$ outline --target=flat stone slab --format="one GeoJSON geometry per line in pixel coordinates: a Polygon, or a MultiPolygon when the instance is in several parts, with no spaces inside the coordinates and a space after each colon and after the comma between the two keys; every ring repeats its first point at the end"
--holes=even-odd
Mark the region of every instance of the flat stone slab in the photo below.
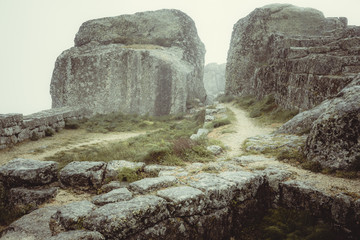
{"type": "Polygon", "coordinates": [[[10,189],[9,197],[11,204],[16,205],[20,204],[23,205],[31,205],[35,207],[44,203],[48,201],[56,196],[58,192],[58,188],[55,187],[43,189],[29,189],[21,187],[19,188],[14,188],[10,189]]]}
{"type": "Polygon", "coordinates": [[[84,201],[74,202],[68,204],[60,207],[55,214],[51,216],[50,227],[53,234],[57,234],[63,231],[68,230],[76,230],[82,227],[81,225],[84,218],[90,214],[97,207],[89,201],[85,200],[84,201]]]}
{"type": "Polygon", "coordinates": [[[137,192],[142,194],[157,190],[163,188],[169,187],[178,183],[177,178],[173,176],[160,176],[162,177],[150,178],[145,178],[135,182],[131,183],[130,183],[129,187],[131,191],[137,192]]]}
{"type": "Polygon", "coordinates": [[[106,193],[111,191],[115,189],[121,188],[128,187],[129,183],[127,182],[112,181],[108,183],[103,185],[100,190],[101,190],[102,193],[106,193]]]}
{"type": "Polygon", "coordinates": [[[219,174],[218,177],[222,178],[228,181],[232,182],[236,184],[236,188],[240,193],[239,192],[237,196],[235,196],[237,201],[243,201],[245,200],[254,198],[260,187],[264,183],[264,179],[263,175],[255,173],[244,171],[239,171],[235,172],[224,172],[219,174]]]}
{"type": "Polygon", "coordinates": [[[178,167],[172,166],[166,166],[154,164],[150,165],[148,165],[144,167],[144,172],[148,173],[157,174],[161,171],[169,171],[178,169],[178,167]]]}
{"type": "Polygon", "coordinates": [[[246,165],[250,163],[259,162],[267,161],[271,160],[275,160],[275,158],[270,158],[259,155],[243,155],[245,156],[235,157],[231,159],[231,160],[237,163],[242,165],[246,165]]]}
{"type": "Polygon", "coordinates": [[[105,240],[105,238],[101,233],[94,231],[76,230],[72,231],[71,231],[59,233],[59,234],[48,239],[51,240],[105,240]]]}
{"type": "Polygon", "coordinates": [[[133,196],[133,194],[126,188],[117,188],[119,189],[115,189],[107,193],[103,194],[93,197],[92,201],[94,204],[102,206],[109,203],[113,203],[117,202],[130,200],[133,196]]]}
{"type": "Polygon", "coordinates": [[[57,171],[58,163],[51,161],[42,161],[18,158],[12,160],[5,165],[0,167],[0,181],[2,181],[6,187],[11,188],[15,187],[44,185],[48,184],[57,180],[57,171]]]}
{"type": "Polygon", "coordinates": [[[168,206],[172,217],[176,217],[187,216],[204,213],[203,212],[206,207],[205,194],[201,190],[187,186],[182,186],[178,187],[173,187],[158,191],[156,195],[165,199],[169,202],[168,206]]]}
{"type": "Polygon", "coordinates": [[[123,168],[128,168],[136,171],[137,170],[144,167],[145,165],[145,163],[141,162],[132,162],[124,160],[113,160],[109,162],[108,162],[106,167],[105,174],[105,179],[115,179],[118,177],[119,171],[123,168]]]}
{"type": "Polygon", "coordinates": [[[154,225],[157,223],[169,218],[169,213],[166,206],[166,201],[159,197],[151,195],[147,195],[145,196],[140,196],[127,201],[107,204],[94,210],[84,221],[84,227],[90,230],[98,231],[108,239],[126,239],[126,237],[139,231],[139,229],[144,229],[154,225]]]}
{"type": "Polygon", "coordinates": [[[102,184],[106,164],[103,162],[78,161],[74,161],[65,166],[60,172],[60,182],[66,186],[77,188],[99,188],[102,184]]]}
{"type": "Polygon", "coordinates": [[[50,206],[52,207],[46,207],[38,209],[22,217],[14,222],[5,230],[4,229],[4,234],[1,239],[12,240],[26,239],[37,240],[44,240],[49,239],[52,235],[49,225],[50,219],[52,215],[56,213],[58,207],[50,206]]]}
{"type": "Polygon", "coordinates": [[[211,208],[219,209],[228,206],[230,201],[234,198],[234,194],[236,187],[235,183],[216,176],[215,174],[204,173],[200,173],[191,177],[191,180],[187,183],[193,187],[201,190],[204,192],[208,202],[209,202],[211,208]]]}

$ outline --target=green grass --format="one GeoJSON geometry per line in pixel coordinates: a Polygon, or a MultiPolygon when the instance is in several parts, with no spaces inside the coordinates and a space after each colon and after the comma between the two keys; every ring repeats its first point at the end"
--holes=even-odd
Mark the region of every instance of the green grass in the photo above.
{"type": "Polygon", "coordinates": [[[46,158],[46,160],[51,160],[59,162],[61,168],[73,161],[102,161],[107,162],[116,159],[141,162],[145,162],[147,164],[178,165],[183,165],[187,162],[207,162],[214,159],[213,155],[205,149],[209,145],[211,145],[209,140],[204,139],[199,141],[193,141],[188,138],[202,126],[204,120],[205,112],[201,112],[189,119],[165,121],[163,125],[159,124],[160,130],[155,131],[126,140],[108,144],[98,144],[60,152],[52,156],[46,158]]]}
{"type": "Polygon", "coordinates": [[[89,132],[96,132],[100,133],[117,132],[133,131],[144,130],[153,130],[183,119],[183,115],[166,116],[156,117],[148,116],[130,115],[124,114],[120,112],[115,112],[108,114],[98,114],[88,119],[84,119],[74,120],[73,119],[65,121],[65,129],[85,129],[89,132]]]}
{"type": "Polygon", "coordinates": [[[268,125],[274,123],[284,123],[291,119],[297,114],[298,114],[298,110],[293,110],[283,109],[276,104],[275,99],[273,95],[269,95],[260,100],[257,99],[253,96],[250,95],[248,96],[237,97],[235,100],[235,105],[242,109],[246,110],[248,113],[250,118],[254,118],[260,124],[268,125]]]}

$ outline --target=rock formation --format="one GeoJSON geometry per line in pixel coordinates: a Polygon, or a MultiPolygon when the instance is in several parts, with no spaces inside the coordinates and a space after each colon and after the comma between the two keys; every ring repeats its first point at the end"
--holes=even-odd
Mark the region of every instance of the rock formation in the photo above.
{"type": "Polygon", "coordinates": [[[302,8],[287,4],[275,4],[256,9],[246,17],[241,19],[234,25],[226,69],[226,95],[254,95],[260,98],[272,93],[278,104],[286,108],[304,110],[310,109],[320,103],[328,97],[337,94],[345,85],[349,83],[360,70],[360,27],[347,26],[347,18],[327,18],[318,10],[307,8],[302,8]]]}
{"type": "Polygon", "coordinates": [[[159,10],[151,12],[146,12],[92,20],[83,23],[75,37],[75,46],[63,52],[57,59],[51,83],[52,106],[55,108],[65,106],[76,106],[81,105],[95,113],[105,113],[115,111],[140,114],[163,115],[185,112],[189,103],[196,101],[205,102],[206,94],[202,81],[205,49],[197,34],[195,25],[191,18],[179,10],[159,10]]]}
{"type": "Polygon", "coordinates": [[[305,148],[308,160],[320,163],[324,168],[354,170],[360,171],[360,79],[360,73],[357,77],[334,97],[326,100],[314,108],[307,111],[302,112],[286,123],[276,132],[280,133],[291,134],[309,133],[305,148]]]}
{"type": "Polygon", "coordinates": [[[204,86],[206,90],[208,98],[214,98],[219,94],[224,92],[225,88],[225,72],[226,64],[224,64],[210,63],[205,66],[204,71],[204,76],[203,83],[204,81],[204,86]]]}

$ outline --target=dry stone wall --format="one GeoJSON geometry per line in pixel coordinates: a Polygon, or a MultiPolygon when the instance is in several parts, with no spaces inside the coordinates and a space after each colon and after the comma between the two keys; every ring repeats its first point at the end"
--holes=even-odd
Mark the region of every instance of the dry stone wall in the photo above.
{"type": "Polygon", "coordinates": [[[307,8],[302,8],[287,4],[275,4],[256,9],[246,17],[238,21],[234,26],[226,70],[226,94],[239,95],[254,95],[261,98],[269,94],[273,94],[278,104],[286,108],[292,109],[307,110],[317,105],[327,98],[336,94],[355,77],[360,70],[360,27],[348,26],[346,18],[327,18],[318,10],[307,8]]]}
{"type": "Polygon", "coordinates": [[[54,132],[63,128],[64,128],[66,120],[74,119],[78,119],[89,115],[89,112],[83,108],[69,107],[60,108],[47,110],[24,116],[21,114],[0,114],[0,149],[3,149],[12,146],[17,143],[30,139],[33,135],[39,138],[44,137],[49,130],[54,132]]]}

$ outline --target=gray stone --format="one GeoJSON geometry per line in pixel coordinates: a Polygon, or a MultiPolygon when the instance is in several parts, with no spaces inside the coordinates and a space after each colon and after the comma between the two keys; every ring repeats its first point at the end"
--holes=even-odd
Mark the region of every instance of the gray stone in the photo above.
{"type": "Polygon", "coordinates": [[[100,188],[103,182],[106,164],[103,162],[97,162],[81,161],[83,162],[74,161],[65,166],[59,173],[61,183],[67,186],[78,188],[96,188],[94,189],[100,188]]]}
{"type": "Polygon", "coordinates": [[[205,118],[205,122],[210,122],[215,120],[215,117],[211,115],[206,115],[205,118]]]}
{"type": "Polygon", "coordinates": [[[18,158],[12,160],[5,165],[0,167],[0,181],[2,181],[6,187],[10,188],[15,187],[24,186],[28,186],[45,185],[57,180],[57,171],[58,163],[51,161],[44,161],[25,159],[18,158]]]}
{"type": "Polygon", "coordinates": [[[112,181],[107,184],[104,184],[100,189],[100,190],[102,193],[106,193],[112,191],[112,190],[121,188],[128,187],[129,183],[127,182],[112,181]]]}
{"type": "Polygon", "coordinates": [[[145,163],[139,162],[132,162],[124,160],[113,160],[109,162],[108,162],[106,167],[105,174],[105,179],[117,179],[118,175],[120,170],[124,168],[128,168],[135,171],[144,167],[145,165],[145,163]]]}
{"type": "Polygon", "coordinates": [[[150,178],[145,178],[135,182],[131,183],[130,183],[129,187],[131,191],[143,194],[163,188],[169,187],[178,183],[177,178],[173,176],[160,176],[162,177],[150,178]]]}
{"type": "Polygon", "coordinates": [[[198,129],[198,130],[196,134],[192,134],[190,138],[192,140],[196,141],[202,139],[202,138],[206,138],[208,133],[209,133],[209,130],[202,128],[198,129]]]}
{"type": "Polygon", "coordinates": [[[198,99],[203,103],[206,99],[206,92],[202,83],[203,74],[205,49],[197,34],[195,24],[190,17],[178,10],[163,10],[91,20],[83,23],[75,37],[75,47],[65,51],[58,57],[52,77],[51,85],[52,107],[81,105],[94,112],[101,113],[108,113],[114,111],[121,111],[127,113],[158,115],[165,115],[185,112],[192,102],[198,99]]]}
{"type": "Polygon", "coordinates": [[[63,231],[69,230],[73,230],[82,229],[84,220],[90,213],[96,209],[96,206],[92,203],[86,200],[78,202],[73,202],[63,206],[59,207],[56,213],[51,216],[50,224],[50,228],[53,234],[57,234],[63,231]]]}
{"type": "Polygon", "coordinates": [[[216,175],[207,173],[199,173],[201,174],[194,175],[188,183],[189,185],[193,187],[201,190],[205,193],[205,197],[208,204],[210,208],[217,209],[223,208],[229,206],[230,202],[234,197],[236,186],[234,182],[226,180],[223,178],[217,177],[216,175]]]}
{"type": "Polygon", "coordinates": [[[53,236],[48,240],[105,240],[105,237],[101,234],[99,232],[93,231],[77,230],[73,230],[75,231],[62,232],[55,236],[53,236]]]}
{"type": "Polygon", "coordinates": [[[130,200],[133,196],[133,194],[126,188],[119,188],[108,192],[108,193],[103,194],[93,197],[92,202],[97,205],[101,205],[100,206],[110,203],[114,203],[117,202],[130,200]]]}
{"type": "Polygon", "coordinates": [[[220,146],[216,145],[211,145],[206,148],[206,149],[215,155],[218,155],[222,153],[223,151],[223,150],[220,146]]]}
{"type": "Polygon", "coordinates": [[[181,186],[179,187],[173,187],[158,191],[157,195],[167,200],[169,203],[168,205],[171,216],[175,216],[177,217],[195,215],[204,213],[205,209],[207,206],[204,193],[198,189],[187,186],[181,186]]]}
{"type": "Polygon", "coordinates": [[[159,222],[169,218],[169,213],[166,207],[166,203],[164,199],[154,196],[149,195],[145,196],[140,196],[127,201],[107,204],[95,210],[85,219],[84,226],[88,229],[97,231],[104,235],[108,239],[125,239],[130,235],[140,231],[140,229],[144,229],[152,226],[159,222]]]}
{"type": "Polygon", "coordinates": [[[231,159],[231,160],[239,164],[244,165],[248,165],[249,163],[260,162],[264,161],[275,160],[275,158],[272,158],[266,157],[262,155],[243,155],[245,156],[235,157],[231,159]]]}
{"type": "Polygon", "coordinates": [[[177,169],[178,167],[173,166],[169,166],[159,165],[154,164],[152,165],[146,165],[144,168],[144,172],[157,175],[160,171],[169,171],[177,169]]]}
{"type": "Polygon", "coordinates": [[[238,201],[242,202],[246,200],[255,198],[256,195],[259,189],[264,183],[264,178],[262,175],[254,173],[243,171],[238,171],[236,172],[222,172],[217,176],[221,178],[236,184],[236,188],[239,193],[238,192],[236,197],[235,195],[234,198],[238,201]]]}
{"type": "Polygon", "coordinates": [[[347,86],[334,98],[321,104],[319,108],[323,109],[322,113],[313,124],[305,145],[305,152],[308,160],[320,163],[323,168],[339,169],[360,171],[360,93],[360,74],[347,86]]]}
{"type": "Polygon", "coordinates": [[[29,189],[21,187],[17,188],[14,188],[10,189],[9,197],[11,204],[16,205],[24,205],[28,206],[30,205],[34,208],[48,201],[56,196],[58,192],[58,188],[54,187],[42,189],[29,189]]]}
{"type": "Polygon", "coordinates": [[[58,207],[52,207],[47,207],[41,208],[30,213],[22,217],[11,224],[4,231],[1,239],[14,240],[22,239],[33,240],[48,240],[52,235],[49,225],[50,219],[53,214],[56,213],[58,207]]]}

